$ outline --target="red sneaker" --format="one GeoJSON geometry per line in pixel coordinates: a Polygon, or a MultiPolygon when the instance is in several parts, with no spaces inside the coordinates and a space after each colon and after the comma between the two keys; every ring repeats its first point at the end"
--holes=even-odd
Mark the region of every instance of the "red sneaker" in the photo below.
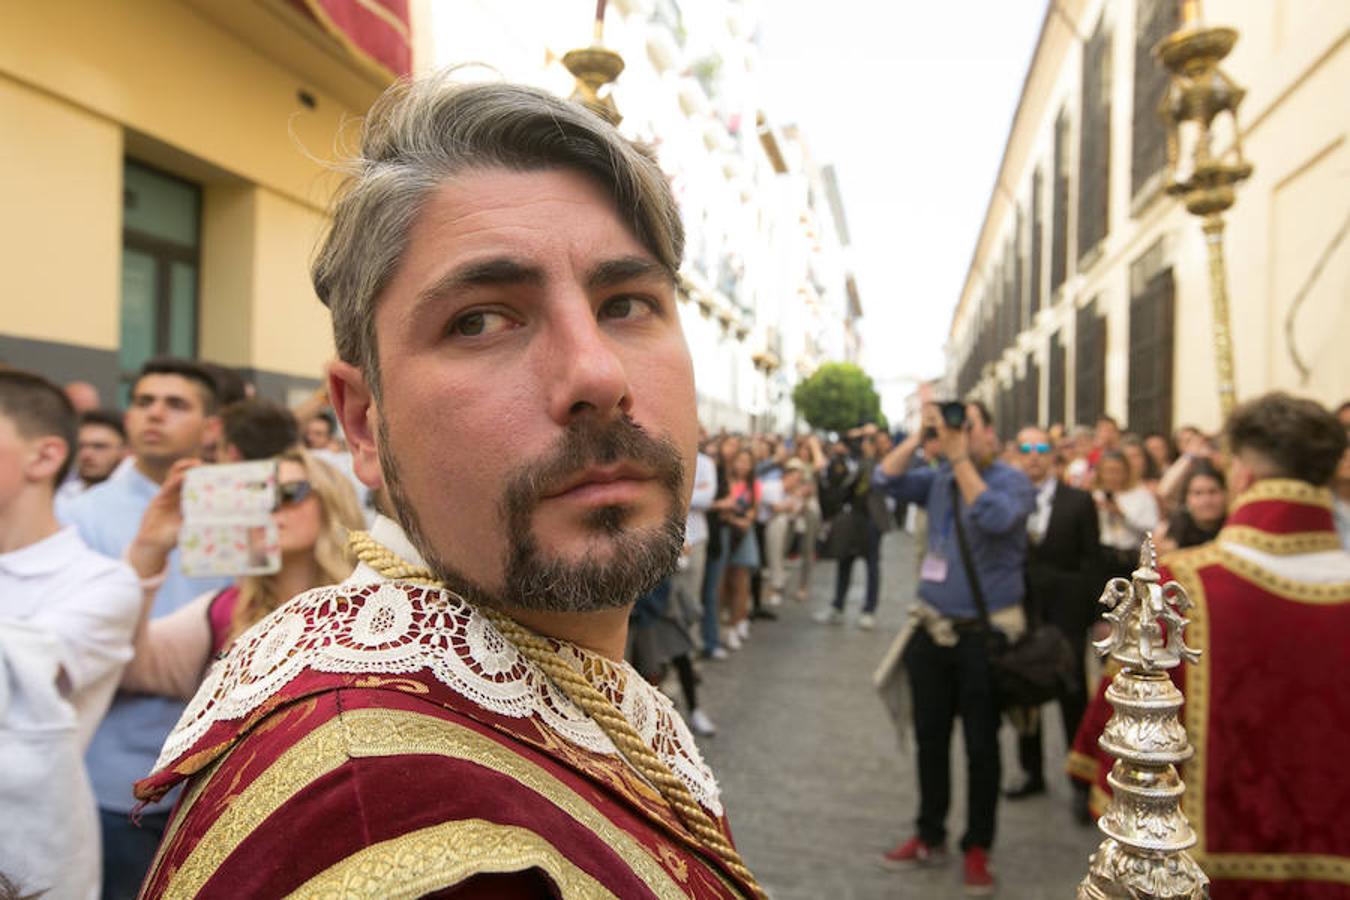
{"type": "Polygon", "coordinates": [[[965,893],[970,896],[984,896],[992,894],[994,890],[995,881],[989,870],[987,853],[985,849],[974,845],[964,853],[964,877],[963,881],[965,893]]]}
{"type": "Polygon", "coordinates": [[[887,869],[905,869],[930,866],[942,863],[946,858],[946,848],[930,846],[916,836],[883,855],[881,863],[887,869]]]}

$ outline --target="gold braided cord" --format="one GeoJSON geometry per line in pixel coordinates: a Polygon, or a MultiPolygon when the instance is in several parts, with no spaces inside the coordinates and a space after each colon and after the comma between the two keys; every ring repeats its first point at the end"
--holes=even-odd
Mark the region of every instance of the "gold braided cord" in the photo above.
{"type": "MultiPolygon", "coordinates": [[[[558,655],[549,640],[526,628],[498,610],[479,606],[477,610],[488,618],[502,635],[527,659],[547,675],[568,698],[594,719],[631,765],[655,787],[688,830],[761,898],[767,897],[737,851],[684,784],[646,743],[617,708],[609,701],[579,672],[558,655]]],[[[349,538],[349,546],[358,560],[386,578],[411,581],[445,589],[428,568],[412,565],[364,532],[352,532],[349,538]]]]}

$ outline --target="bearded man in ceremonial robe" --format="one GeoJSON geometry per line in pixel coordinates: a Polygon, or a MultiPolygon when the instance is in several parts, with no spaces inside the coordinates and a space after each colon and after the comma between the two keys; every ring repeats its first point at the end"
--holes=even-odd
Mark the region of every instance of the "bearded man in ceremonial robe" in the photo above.
{"type": "MultiPolygon", "coordinates": [[[[1192,602],[1185,640],[1203,653],[1199,662],[1172,671],[1184,695],[1183,721],[1196,753],[1181,770],[1186,787],[1183,808],[1199,839],[1192,853],[1210,878],[1213,900],[1346,900],[1350,892],[1350,681],[1343,676],[1350,640],[1350,555],[1338,543],[1328,486],[1347,444],[1346,430],[1331,413],[1313,401],[1274,392],[1238,407],[1224,429],[1233,461],[1227,481],[1237,497],[1216,541],[1164,555],[1159,568],[1162,579],[1180,582],[1192,602]]],[[[1093,780],[1093,812],[1103,814],[1110,799],[1106,776],[1113,762],[1096,744],[1111,714],[1102,686],[1075,737],[1069,768],[1074,777],[1093,780]]]]}
{"type": "Polygon", "coordinates": [[[460,85],[444,74],[392,88],[367,116],[360,151],[313,269],[316,292],[331,310],[339,359],[330,368],[328,386],[362,482],[388,491],[394,514],[352,540],[361,565],[346,583],[297,596],[244,635],[212,669],[138,794],[151,799],[183,780],[187,783],[143,897],[762,897],[733,845],[715,781],[672,703],[622,661],[630,605],[672,572],[681,551],[697,436],[693,372],[675,301],[684,234],[667,182],[651,157],[589,111],[538,90],[501,83],[460,85]]]}

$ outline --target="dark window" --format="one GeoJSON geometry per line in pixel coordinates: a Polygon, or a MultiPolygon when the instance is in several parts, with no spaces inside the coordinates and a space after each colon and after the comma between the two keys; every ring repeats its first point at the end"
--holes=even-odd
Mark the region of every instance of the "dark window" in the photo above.
{"type": "Polygon", "coordinates": [[[1034,359],[1028,359],[1026,373],[1021,385],[1021,398],[1019,403],[1017,428],[1028,425],[1041,425],[1039,405],[1040,372],[1039,367],[1034,359]]]}
{"type": "Polygon", "coordinates": [[[1067,250],[1069,181],[1068,144],[1069,121],[1065,112],[1061,111],[1056,121],[1054,143],[1052,211],[1051,262],[1049,289],[1053,294],[1067,280],[1067,250]]]}
{"type": "Polygon", "coordinates": [[[1080,136],[1080,151],[1079,204],[1077,230],[1077,252],[1080,260],[1095,248],[1107,234],[1109,211],[1110,129],[1110,77],[1111,61],[1110,36],[1102,22],[1084,48],[1082,76],[1082,106],[1080,136]]]}
{"type": "Polygon", "coordinates": [[[1003,355],[1003,348],[1008,346],[1008,281],[1003,276],[1004,262],[1007,262],[1000,254],[998,268],[994,270],[994,277],[999,280],[994,289],[998,298],[998,337],[994,345],[994,358],[997,359],[1003,355]]]}
{"type": "Polygon", "coordinates": [[[1012,241],[1013,261],[1013,302],[1016,313],[1016,321],[1015,333],[1020,334],[1021,331],[1030,326],[1030,319],[1025,307],[1025,291],[1023,282],[1025,271],[1025,246],[1023,235],[1025,222],[1023,211],[1019,208],[1016,215],[1016,230],[1012,241]]]}
{"type": "Polygon", "coordinates": [[[1166,132],[1159,114],[1159,106],[1168,82],[1168,72],[1153,55],[1153,48],[1178,27],[1178,8],[1175,0],[1137,0],[1133,83],[1131,195],[1137,195],[1153,175],[1164,167],[1166,160],[1166,132]]]}
{"type": "Polygon", "coordinates": [[[1129,336],[1128,417],[1129,429],[1141,435],[1156,432],[1170,435],[1172,426],[1173,384],[1174,308],[1175,293],[1172,269],[1168,267],[1136,280],[1130,303],[1129,336]]]}
{"type": "Polygon", "coordinates": [[[1042,306],[1041,292],[1042,284],[1042,203],[1041,199],[1042,185],[1041,171],[1037,169],[1033,174],[1032,187],[1031,222],[1029,270],[1029,314],[1033,319],[1042,306]]]}
{"type": "Polygon", "coordinates": [[[1106,338],[1106,322],[1103,316],[1098,315],[1095,300],[1076,312],[1075,369],[1075,424],[1094,425],[1104,409],[1106,338]]]}
{"type": "Polygon", "coordinates": [[[1007,333],[1005,337],[1005,347],[1010,347],[1015,343],[1017,335],[1020,329],[1020,312],[1017,305],[1017,294],[1015,278],[1016,256],[1016,246],[1015,239],[1011,239],[1005,244],[1004,261],[1004,273],[1007,333]]]}
{"type": "Polygon", "coordinates": [[[197,347],[200,187],[129,160],[124,165],[123,196],[123,250],[122,255],[119,360],[122,405],[129,401],[130,382],[145,361],[155,355],[196,356],[197,347]]]}
{"type": "Polygon", "coordinates": [[[991,272],[991,282],[989,286],[991,309],[990,313],[991,317],[990,331],[991,335],[990,350],[990,359],[996,358],[1003,345],[1004,323],[1003,284],[1000,261],[991,272]]]}
{"type": "Polygon", "coordinates": [[[1014,391],[1012,385],[1002,384],[998,389],[996,419],[996,434],[1003,440],[1010,440],[1009,429],[1013,427],[1011,423],[1014,413],[1012,406],[1014,391]]]}
{"type": "Polygon", "coordinates": [[[1066,350],[1061,335],[1058,333],[1051,337],[1049,359],[1048,404],[1046,414],[1047,424],[1063,423],[1067,421],[1065,408],[1066,400],[1066,350]]]}

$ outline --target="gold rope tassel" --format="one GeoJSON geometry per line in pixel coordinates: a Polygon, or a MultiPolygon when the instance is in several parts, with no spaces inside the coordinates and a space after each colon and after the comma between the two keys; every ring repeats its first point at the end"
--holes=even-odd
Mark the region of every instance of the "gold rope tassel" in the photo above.
{"type": "MultiPolygon", "coordinates": [[[[712,819],[692,796],[684,784],[646,743],[622,714],[579,672],[557,655],[548,640],[524,627],[498,610],[479,606],[477,608],[522,655],[541,670],[577,705],[593,718],[624,756],[658,791],[688,830],[693,834],[760,898],[767,897],[738,853],[712,819]]],[[[358,560],[385,577],[416,582],[445,589],[428,568],[411,565],[364,532],[351,532],[348,545],[358,560]]]]}

